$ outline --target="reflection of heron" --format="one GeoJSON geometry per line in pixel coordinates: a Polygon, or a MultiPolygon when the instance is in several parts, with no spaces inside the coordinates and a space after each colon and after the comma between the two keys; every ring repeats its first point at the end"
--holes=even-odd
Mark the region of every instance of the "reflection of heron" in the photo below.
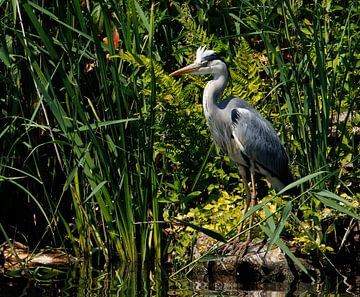
{"type": "MultiPolygon", "coordinates": [[[[187,73],[194,74],[213,74],[213,79],[207,83],[203,93],[203,109],[207,123],[217,146],[225,153],[229,155],[230,159],[236,163],[243,181],[246,192],[246,204],[242,214],[246,214],[251,200],[252,206],[256,205],[256,196],[254,176],[255,171],[265,176],[276,190],[279,191],[294,180],[288,166],[288,158],[281,142],[278,136],[269,122],[265,119],[249,104],[245,101],[238,98],[229,98],[217,103],[217,100],[221,95],[226,85],[229,73],[226,64],[220,60],[214,51],[208,50],[203,46],[197,50],[195,62],[170,74],[172,76],[176,76],[187,73]],[[252,191],[250,192],[248,181],[248,176],[250,172],[252,191]]],[[[253,218],[251,214],[249,224],[251,228],[253,218]]],[[[240,223],[239,232],[241,232],[243,223],[240,223]]],[[[248,241],[250,241],[250,232],[248,235],[248,241]]]]}

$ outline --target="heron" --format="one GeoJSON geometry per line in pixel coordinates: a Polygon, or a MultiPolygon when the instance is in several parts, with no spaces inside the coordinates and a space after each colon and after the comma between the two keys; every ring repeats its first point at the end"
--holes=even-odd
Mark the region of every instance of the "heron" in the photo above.
{"type": "MultiPolygon", "coordinates": [[[[265,176],[275,190],[280,191],[286,186],[293,182],[293,177],[289,167],[289,160],[283,145],[278,135],[270,123],[254,108],[247,102],[239,98],[233,97],[221,100],[221,96],[227,84],[229,73],[226,63],[220,59],[218,55],[215,51],[206,49],[206,46],[202,46],[197,49],[195,61],[191,64],[173,72],[169,75],[173,77],[185,74],[191,74],[198,75],[211,74],[212,78],[206,85],[203,92],[203,112],[205,116],[207,124],[217,147],[224,153],[237,165],[239,173],[242,179],[246,194],[246,202],[242,213],[243,217],[246,213],[250,205],[255,206],[257,198],[255,184],[255,172],[265,176]],[[249,182],[252,186],[250,191],[249,182]]],[[[249,230],[250,230],[253,223],[253,215],[249,216],[249,230]]],[[[246,246],[251,242],[251,232],[249,231],[247,237],[246,246]]],[[[243,224],[244,220],[239,224],[238,235],[242,232],[243,224]]]]}

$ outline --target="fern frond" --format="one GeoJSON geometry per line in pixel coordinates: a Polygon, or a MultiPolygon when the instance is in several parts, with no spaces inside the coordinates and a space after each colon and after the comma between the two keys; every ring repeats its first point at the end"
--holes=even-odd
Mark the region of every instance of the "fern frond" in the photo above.
{"type": "MultiPolygon", "coordinates": [[[[144,55],[138,54],[133,54],[129,52],[121,52],[117,55],[111,57],[114,58],[119,58],[124,61],[125,61],[134,67],[138,69],[145,69],[142,79],[145,85],[150,83],[151,78],[148,72],[152,66],[154,71],[155,77],[158,83],[157,86],[160,90],[160,95],[167,96],[169,95],[177,97],[181,96],[182,89],[182,85],[180,81],[176,80],[171,77],[166,73],[161,65],[153,60],[144,55]]],[[[148,89],[145,88],[144,91],[146,93],[150,92],[150,88],[148,89]]]]}
{"type": "Polygon", "coordinates": [[[187,3],[185,3],[181,5],[181,7],[177,6],[180,16],[179,20],[182,25],[187,33],[185,36],[184,41],[190,50],[193,51],[192,47],[194,46],[196,47],[204,45],[209,45],[213,42],[214,34],[209,36],[207,30],[203,28],[202,24],[197,24],[193,18],[189,7],[187,3]]]}
{"type": "Polygon", "coordinates": [[[228,91],[233,96],[246,99],[246,100],[255,105],[264,95],[262,91],[265,89],[265,82],[261,78],[259,74],[260,63],[254,56],[255,52],[246,41],[245,39],[241,39],[241,40],[237,54],[233,59],[233,66],[230,70],[230,74],[232,79],[232,83],[233,87],[228,91]]]}

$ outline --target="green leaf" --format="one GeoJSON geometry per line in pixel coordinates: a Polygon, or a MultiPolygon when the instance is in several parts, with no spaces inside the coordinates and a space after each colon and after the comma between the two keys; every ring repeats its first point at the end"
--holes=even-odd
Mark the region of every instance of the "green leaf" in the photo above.
{"type": "Polygon", "coordinates": [[[180,199],[180,201],[178,202],[183,203],[187,203],[192,200],[198,197],[199,197],[202,192],[200,191],[196,191],[192,192],[185,197],[186,198],[180,199]]]}
{"type": "Polygon", "coordinates": [[[100,190],[108,181],[103,181],[97,185],[90,194],[85,200],[83,203],[85,203],[100,190]]]}
{"type": "Polygon", "coordinates": [[[135,0],[134,1],[134,3],[137,11],[143,23],[143,24],[147,31],[148,32],[150,33],[150,25],[147,18],[146,17],[138,2],[135,0]]]}
{"type": "Polygon", "coordinates": [[[51,40],[49,35],[47,34],[38,20],[37,16],[34,14],[32,9],[28,3],[25,3],[23,6],[28,16],[39,35],[46,48],[48,49],[49,54],[54,61],[58,61],[58,56],[53,44],[51,40]]]}
{"type": "Polygon", "coordinates": [[[267,217],[266,221],[271,231],[274,232],[276,228],[276,226],[273,215],[270,211],[269,207],[266,205],[264,205],[265,215],[266,213],[266,219],[267,217]]]}
{"type": "Polygon", "coordinates": [[[288,185],[276,194],[279,195],[281,195],[282,194],[288,190],[296,187],[312,179],[313,179],[318,176],[327,172],[328,171],[321,171],[311,174],[299,179],[288,185]]]}
{"type": "Polygon", "coordinates": [[[269,243],[267,251],[269,251],[272,245],[278,240],[281,233],[290,214],[292,209],[292,205],[291,201],[287,203],[283,209],[281,217],[279,222],[276,227],[276,228],[271,237],[271,239],[269,243]]]}
{"type": "Polygon", "coordinates": [[[192,228],[209,236],[210,237],[222,242],[226,243],[227,241],[225,237],[219,233],[216,232],[212,230],[207,229],[197,225],[184,221],[177,218],[172,218],[176,221],[177,221],[186,226],[188,226],[192,228]]]}
{"type": "Polygon", "coordinates": [[[335,200],[336,200],[341,203],[350,207],[354,207],[355,206],[348,201],[339,196],[338,195],[327,190],[322,190],[318,192],[315,193],[318,195],[335,200]]]}
{"type": "Polygon", "coordinates": [[[6,42],[3,42],[4,46],[2,47],[0,47],[0,58],[6,66],[7,67],[9,67],[11,65],[8,51],[6,47],[6,42]]]}
{"type": "MultiPolygon", "coordinates": [[[[33,2],[29,1],[28,4],[29,4],[34,8],[37,10],[53,19],[55,21],[62,25],[68,29],[80,35],[78,36],[82,36],[91,41],[95,40],[89,35],[85,33],[62,21],[55,15],[54,14],[33,2]]],[[[84,27],[84,21],[81,16],[80,18],[79,16],[80,23],[82,26],[82,28],[86,28],[84,27]]]]}
{"type": "Polygon", "coordinates": [[[126,123],[130,121],[140,120],[138,119],[140,118],[129,118],[127,119],[113,120],[109,121],[92,123],[93,124],[85,125],[81,126],[78,130],[79,131],[84,132],[82,131],[94,130],[98,128],[107,126],[114,125],[122,123],[126,123]]]}
{"type": "Polygon", "coordinates": [[[338,201],[335,201],[327,198],[321,195],[318,194],[320,193],[314,193],[314,194],[318,200],[326,206],[334,209],[340,212],[348,215],[356,219],[356,220],[360,220],[360,217],[357,215],[353,213],[344,207],[340,205],[338,201]]]}
{"type": "Polygon", "coordinates": [[[265,203],[263,202],[261,203],[260,203],[249,209],[242,218],[240,222],[245,220],[245,219],[249,217],[259,209],[265,205],[265,203]]]}

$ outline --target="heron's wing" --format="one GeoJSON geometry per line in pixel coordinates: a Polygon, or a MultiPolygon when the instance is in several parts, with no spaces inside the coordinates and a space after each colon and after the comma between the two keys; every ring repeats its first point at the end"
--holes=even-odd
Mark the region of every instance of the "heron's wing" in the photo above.
{"type": "Polygon", "coordinates": [[[239,149],[247,158],[255,163],[254,165],[266,170],[271,175],[277,178],[285,185],[292,181],[292,177],[288,165],[288,158],[284,148],[278,136],[273,128],[268,121],[261,116],[257,111],[247,104],[246,105],[242,104],[241,107],[231,109],[231,117],[232,135],[239,144],[239,149]]]}

